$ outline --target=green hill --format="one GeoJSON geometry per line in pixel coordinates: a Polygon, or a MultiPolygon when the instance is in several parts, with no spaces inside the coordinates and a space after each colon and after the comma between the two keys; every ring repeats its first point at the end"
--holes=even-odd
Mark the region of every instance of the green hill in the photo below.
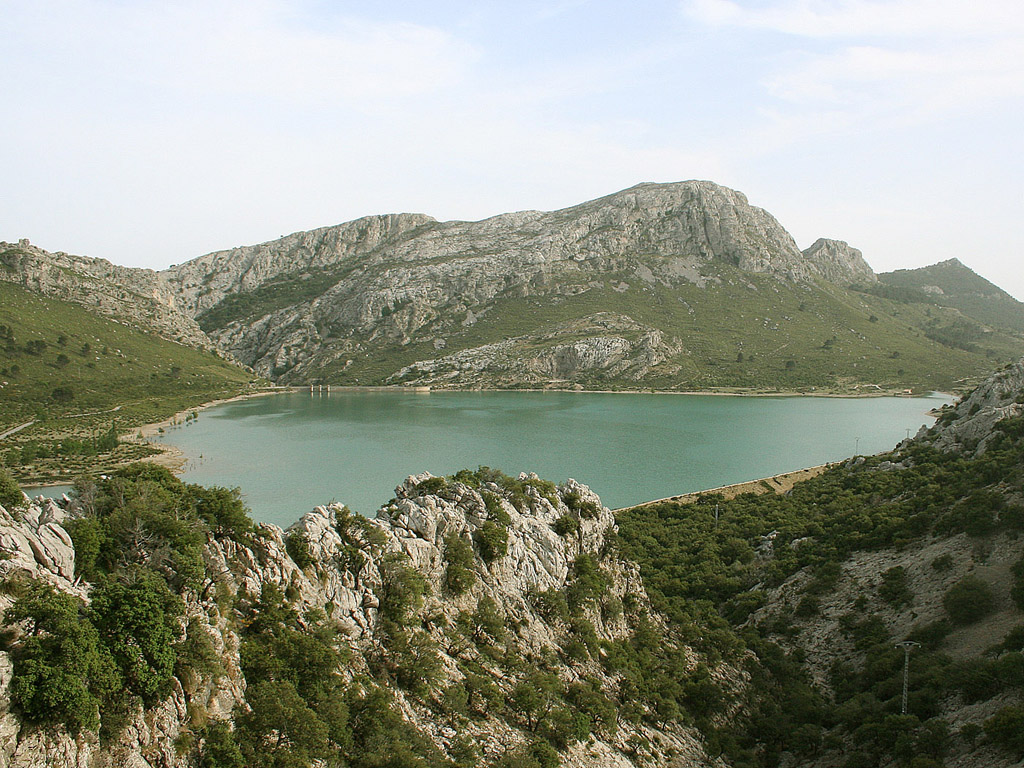
{"type": "MultiPolygon", "coordinates": [[[[58,451],[61,441],[86,442],[85,450],[92,450],[95,439],[115,425],[118,431],[163,418],[213,399],[233,395],[243,390],[252,378],[248,372],[212,353],[185,346],[96,315],[77,305],[33,294],[11,283],[0,282],[0,433],[32,420],[37,423],[1,441],[0,450],[10,466],[28,476],[21,466],[21,450],[26,446],[40,447],[43,453],[58,451]]],[[[64,475],[75,467],[63,466],[64,475]]]]}
{"type": "Polygon", "coordinates": [[[892,297],[907,302],[931,304],[956,308],[976,321],[998,328],[1010,329],[1017,332],[1024,332],[1024,304],[973,271],[956,259],[951,259],[937,264],[917,269],[899,270],[879,275],[880,288],[890,287],[897,289],[891,293],[892,297]]]}

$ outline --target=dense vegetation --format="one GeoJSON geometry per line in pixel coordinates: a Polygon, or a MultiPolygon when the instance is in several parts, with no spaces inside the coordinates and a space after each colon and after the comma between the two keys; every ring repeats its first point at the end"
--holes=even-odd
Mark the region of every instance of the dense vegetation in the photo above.
{"type": "MultiPolygon", "coordinates": [[[[698,644],[714,644],[726,655],[746,647],[757,657],[740,729],[733,728],[720,742],[738,765],[775,765],[783,750],[810,757],[829,749],[848,751],[850,768],[892,758],[908,763],[914,755],[940,761],[954,738],[941,703],[956,695],[967,704],[1002,692],[1024,692],[1024,664],[1019,631],[993,648],[990,656],[959,661],[943,653],[942,642],[955,626],[976,622],[993,609],[995,597],[985,582],[968,575],[945,593],[946,621],[916,627],[909,638],[892,637],[878,614],[882,603],[899,608],[914,601],[901,568],[883,573],[876,607],[863,595],[840,620],[841,627],[860,655],[857,665],[838,664],[831,670],[829,691],[810,685],[798,636],[802,627],[819,614],[818,600],[836,585],[847,557],[857,551],[909,546],[929,535],[948,536],[963,532],[980,540],[1005,532],[1015,537],[1024,531],[1024,418],[1002,421],[986,452],[977,458],[938,451],[926,443],[916,442],[898,453],[849,463],[798,485],[787,495],[743,495],[729,500],[707,493],[692,504],[664,503],[623,510],[618,517],[623,552],[639,562],[653,602],[698,644]],[[795,609],[754,613],[766,603],[766,591],[801,571],[809,575],[795,609]],[[908,713],[900,712],[903,653],[894,642],[913,639],[923,646],[915,652],[908,713]]],[[[936,571],[953,566],[948,557],[932,563],[936,571]]],[[[1024,596],[1024,563],[1015,570],[1024,596]]],[[[969,729],[957,737],[971,740],[979,735],[969,729]]],[[[1012,739],[991,736],[995,743],[1013,744],[1012,739]]],[[[996,722],[994,733],[1007,732],[996,722]]]]}
{"type": "Polygon", "coordinates": [[[31,420],[36,424],[0,442],[0,460],[24,479],[69,479],[84,470],[99,471],[104,459],[113,463],[147,455],[143,446],[118,445],[110,440],[131,427],[171,416],[176,412],[221,397],[239,393],[252,378],[248,373],[211,353],[188,347],[98,316],[77,305],[33,294],[0,280],[0,432],[31,420]]]}

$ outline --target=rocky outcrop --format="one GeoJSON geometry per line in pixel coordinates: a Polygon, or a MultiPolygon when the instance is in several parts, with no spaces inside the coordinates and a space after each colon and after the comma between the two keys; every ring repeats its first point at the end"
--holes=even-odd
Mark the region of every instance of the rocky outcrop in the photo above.
{"type": "Polygon", "coordinates": [[[864,259],[861,251],[850,246],[844,241],[821,238],[803,251],[803,255],[821,277],[828,281],[841,286],[847,286],[855,283],[868,284],[878,282],[878,277],[864,259]]]}
{"type": "MultiPolygon", "coordinates": [[[[226,719],[245,710],[245,681],[241,671],[237,625],[232,616],[234,602],[273,584],[301,616],[314,609],[325,613],[352,645],[352,670],[366,669],[369,661],[384,652],[379,630],[388,563],[401,562],[416,569],[425,579],[427,597],[419,615],[441,654],[441,668],[452,682],[460,677],[458,656],[476,651],[452,648],[445,631],[488,597],[502,616],[516,654],[546,655],[565,641],[565,627],[538,613],[536,594],[565,588],[573,577],[574,560],[585,554],[597,560],[607,579],[607,600],[645,610],[650,607],[637,567],[610,553],[608,536],[615,519],[588,488],[571,480],[556,489],[528,475],[520,476],[515,504],[500,481],[469,485],[424,474],[408,478],[374,520],[359,518],[337,503],[316,508],[286,530],[262,523],[251,538],[209,537],[203,552],[208,585],[197,594],[188,593],[180,631],[197,626],[211,637],[222,670],[216,676],[178,675],[167,698],[147,711],[136,704],[119,736],[101,744],[95,733],[69,734],[63,727],[37,728],[23,723],[9,705],[12,664],[7,652],[0,654],[0,766],[130,766],[134,768],[184,768],[195,765],[197,751],[177,748],[198,731],[194,717],[226,719]],[[501,525],[507,535],[507,551],[486,562],[478,553],[471,562],[472,586],[457,596],[446,587],[447,551],[454,536],[472,543],[487,526],[501,525]],[[301,538],[309,558],[302,568],[289,554],[289,540],[301,538]],[[572,534],[556,533],[556,521],[579,510],[577,529],[572,534]]],[[[41,579],[88,602],[88,584],[74,580],[74,548],[62,524],[69,513],[51,501],[36,501],[9,513],[0,508],[0,540],[7,558],[0,560],[0,578],[41,579]]],[[[645,765],[721,765],[705,755],[696,731],[677,724],[660,728],[622,722],[617,729],[566,750],[561,761],[565,766],[632,766],[637,744],[645,744],[645,765]]],[[[443,750],[451,744],[456,731],[425,702],[395,686],[393,692],[403,716],[443,750]]],[[[466,724],[489,760],[522,742],[530,735],[493,714],[466,724]]],[[[614,640],[630,633],[628,616],[594,607],[585,614],[600,639],[614,640]]],[[[581,660],[558,670],[563,680],[615,681],[598,661],[581,660]]],[[[516,679],[498,677],[496,683],[506,695],[516,679]]],[[[0,593],[0,612],[12,605],[13,597],[0,593]]]]}
{"type": "Polygon", "coordinates": [[[931,430],[922,429],[919,438],[931,440],[938,449],[949,451],[964,452],[977,456],[984,452],[988,444],[996,435],[995,425],[1002,420],[1024,415],[1024,359],[995,373],[953,406],[940,413],[937,423],[931,430]]]}
{"type": "MultiPolygon", "coordinates": [[[[666,341],[661,330],[644,326],[626,317],[604,313],[561,325],[549,333],[519,337],[422,361],[404,367],[390,377],[387,382],[414,386],[452,383],[461,386],[546,386],[573,381],[582,375],[590,376],[597,374],[639,381],[656,367],[663,365],[684,350],[679,340],[666,341]]],[[[668,364],[666,370],[673,373],[679,367],[668,364]]]]}
{"type": "Polygon", "coordinates": [[[29,290],[74,303],[138,329],[154,333],[170,340],[202,348],[211,348],[212,344],[193,319],[180,305],[175,293],[160,274],[151,270],[117,266],[105,260],[72,255],[63,252],[49,253],[24,239],[15,244],[0,242],[0,279],[15,283],[29,290]]]}

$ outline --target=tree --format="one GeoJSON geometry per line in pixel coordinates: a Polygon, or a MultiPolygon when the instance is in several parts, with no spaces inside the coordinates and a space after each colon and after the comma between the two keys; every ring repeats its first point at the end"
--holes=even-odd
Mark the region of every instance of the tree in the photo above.
{"type": "Polygon", "coordinates": [[[142,697],[147,704],[152,704],[169,694],[176,658],[172,625],[176,614],[180,612],[180,602],[168,590],[165,584],[158,579],[141,577],[129,584],[110,580],[93,590],[91,612],[93,621],[103,640],[104,645],[120,669],[126,689],[142,697]]]}
{"type": "Polygon", "coordinates": [[[73,732],[84,728],[93,730],[99,726],[99,708],[102,698],[122,688],[119,675],[109,655],[102,646],[96,629],[83,614],[83,606],[76,597],[54,590],[50,585],[35,583],[5,613],[4,624],[26,623],[26,634],[12,650],[14,666],[10,689],[12,703],[28,720],[43,723],[64,722],[73,732]]]}
{"type": "Polygon", "coordinates": [[[969,624],[978,620],[994,610],[995,602],[991,589],[988,584],[976,576],[968,575],[952,586],[943,597],[943,604],[952,621],[957,624],[969,624]]]}
{"type": "Polygon", "coordinates": [[[1024,706],[1011,706],[1002,707],[990,718],[984,722],[985,733],[995,742],[1007,749],[1019,754],[1024,753],[1024,706]]]}
{"type": "Polygon", "coordinates": [[[488,564],[505,556],[507,549],[508,533],[505,527],[493,521],[489,520],[473,533],[473,538],[479,550],[481,558],[488,564]]]}
{"type": "Polygon", "coordinates": [[[471,571],[474,557],[471,544],[459,534],[452,532],[445,537],[445,554],[448,564],[445,575],[445,587],[454,595],[461,595],[473,586],[477,576],[471,571]]]}
{"type": "Polygon", "coordinates": [[[540,725],[548,716],[558,699],[561,689],[561,683],[557,676],[552,673],[539,670],[535,670],[525,679],[516,684],[509,697],[509,704],[512,709],[523,716],[530,731],[536,731],[540,725]]]}
{"type": "Polygon", "coordinates": [[[201,752],[200,768],[245,768],[244,759],[236,741],[233,733],[226,722],[219,720],[213,720],[206,725],[203,734],[203,744],[201,752]]]}
{"type": "Polygon", "coordinates": [[[21,506],[24,501],[24,496],[18,484],[8,470],[0,467],[0,506],[3,506],[6,510],[11,511],[21,506]]]}
{"type": "Polygon", "coordinates": [[[422,575],[408,563],[407,555],[387,555],[380,565],[382,580],[380,600],[380,609],[383,615],[401,626],[405,624],[409,614],[421,606],[427,583],[422,575]]]}

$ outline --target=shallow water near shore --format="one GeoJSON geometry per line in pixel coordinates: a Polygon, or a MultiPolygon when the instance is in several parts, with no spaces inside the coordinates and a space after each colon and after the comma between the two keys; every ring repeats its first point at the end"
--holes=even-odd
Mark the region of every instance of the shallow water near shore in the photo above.
{"type": "Polygon", "coordinates": [[[188,482],[241,488],[255,519],[287,526],[315,506],[335,500],[370,516],[392,496],[394,487],[410,474],[428,471],[438,476],[486,464],[514,475],[527,470],[560,483],[570,476],[592,487],[612,508],[773,475],[852,456],[885,451],[933,420],[926,412],[951,400],[942,394],[919,398],[736,397],[548,392],[430,392],[336,390],[330,393],[294,392],[222,404],[201,412],[198,419],[169,429],[155,439],[179,447],[188,458],[182,476],[188,482]]]}

